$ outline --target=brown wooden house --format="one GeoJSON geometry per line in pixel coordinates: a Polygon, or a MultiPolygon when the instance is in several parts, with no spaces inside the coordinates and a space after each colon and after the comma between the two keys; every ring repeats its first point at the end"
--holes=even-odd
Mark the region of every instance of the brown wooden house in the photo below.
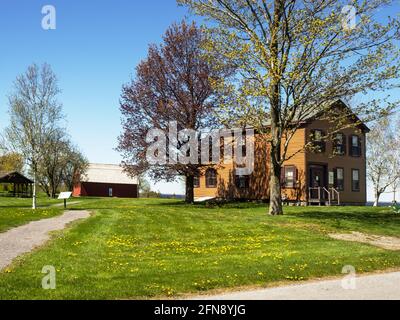
{"type": "MultiPolygon", "coordinates": [[[[331,130],[333,126],[332,119],[325,119],[317,115],[305,121],[292,138],[288,146],[288,155],[292,157],[283,164],[281,180],[282,188],[282,197],[288,202],[305,205],[310,204],[327,205],[340,204],[365,205],[367,201],[366,180],[366,134],[370,130],[354,115],[347,120],[356,123],[342,130],[331,130]],[[312,139],[313,148],[304,148],[312,139]],[[330,131],[335,132],[328,135],[330,131]]],[[[195,198],[209,198],[263,200],[268,201],[269,193],[269,154],[266,134],[255,134],[255,151],[254,172],[248,176],[235,176],[235,164],[221,164],[217,166],[208,168],[203,174],[195,179],[195,198]]],[[[339,108],[348,108],[342,101],[337,102],[339,108]]]]}

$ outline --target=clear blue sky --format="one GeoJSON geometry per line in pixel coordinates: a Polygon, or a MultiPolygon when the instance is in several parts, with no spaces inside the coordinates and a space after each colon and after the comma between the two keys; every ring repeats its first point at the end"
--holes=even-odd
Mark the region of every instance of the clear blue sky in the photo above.
{"type": "MultiPolygon", "coordinates": [[[[0,130],[7,124],[7,95],[11,89],[13,80],[33,62],[40,64],[46,62],[50,64],[57,75],[62,93],[59,97],[67,117],[69,133],[91,162],[110,163],[119,163],[121,159],[118,153],[114,151],[121,128],[120,124],[119,99],[122,84],[129,81],[138,62],[146,56],[148,44],[159,42],[162,35],[170,24],[187,16],[186,8],[178,7],[175,0],[154,0],[150,1],[128,0],[83,0],[51,0],[47,1],[27,0],[0,0],[0,130]],[[41,28],[42,7],[48,4],[55,6],[57,15],[57,29],[45,31],[41,28]]],[[[155,187],[164,192],[182,192],[180,185],[165,185],[155,187]]]]}
{"type": "MultiPolygon", "coordinates": [[[[59,98],[62,103],[67,119],[68,130],[72,137],[91,162],[110,163],[120,163],[121,157],[114,149],[121,130],[120,122],[119,99],[122,85],[130,80],[139,61],[145,57],[149,43],[158,43],[169,25],[190,16],[185,8],[178,7],[175,0],[151,0],[147,1],[131,0],[50,0],[43,1],[32,0],[0,0],[0,130],[8,124],[7,109],[7,94],[10,92],[14,78],[25,71],[28,66],[34,62],[40,64],[46,62],[50,64],[57,75],[62,93],[59,98]],[[43,6],[48,4],[55,6],[57,15],[57,30],[44,31],[40,25],[43,17],[41,11],[43,6]]],[[[183,193],[183,184],[159,184],[154,188],[166,193],[183,193]]],[[[398,1],[394,8],[380,13],[384,16],[400,13],[398,1]]]]}

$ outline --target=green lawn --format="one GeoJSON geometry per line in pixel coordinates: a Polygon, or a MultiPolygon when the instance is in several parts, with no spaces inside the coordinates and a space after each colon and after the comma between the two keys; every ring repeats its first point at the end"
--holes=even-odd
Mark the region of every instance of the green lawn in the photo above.
{"type": "MultiPolygon", "coordinates": [[[[235,204],[209,208],[202,205],[188,206],[176,201],[168,200],[84,199],[76,208],[91,210],[94,214],[91,218],[74,224],[71,228],[56,235],[54,240],[43,248],[16,261],[14,265],[0,274],[0,299],[91,299],[146,298],[162,296],[176,296],[219,288],[231,288],[248,285],[264,286],[279,281],[298,281],[330,275],[340,275],[344,265],[354,265],[358,272],[381,270],[400,266],[400,253],[381,249],[367,245],[333,240],[326,235],[330,232],[358,231],[386,235],[400,235],[400,216],[392,214],[389,209],[382,208],[340,207],[286,208],[286,215],[281,217],[266,216],[266,209],[263,205],[247,204],[235,204]],[[48,291],[41,289],[42,269],[46,265],[53,265],[57,271],[57,289],[48,291]]],[[[0,216],[4,209],[0,207],[0,216]]]]}
{"type": "Polygon", "coordinates": [[[31,210],[32,204],[32,199],[22,199],[16,198],[0,197],[0,233],[14,227],[22,225],[32,221],[48,218],[55,216],[62,213],[62,209],[55,207],[51,207],[52,205],[61,203],[59,200],[50,199],[42,195],[40,195],[37,200],[38,209],[35,211],[31,210]]]}

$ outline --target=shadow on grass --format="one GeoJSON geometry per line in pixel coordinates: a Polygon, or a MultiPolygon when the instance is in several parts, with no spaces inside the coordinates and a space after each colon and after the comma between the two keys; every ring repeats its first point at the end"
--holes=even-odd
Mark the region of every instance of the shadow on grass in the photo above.
{"type": "Polygon", "coordinates": [[[245,202],[204,202],[192,204],[188,204],[181,200],[174,201],[170,200],[169,202],[162,202],[151,204],[153,206],[161,207],[165,206],[170,207],[190,208],[199,209],[208,209],[206,210],[215,209],[247,209],[251,210],[259,208],[265,208],[267,211],[267,204],[263,203],[245,202]]]}
{"type": "Polygon", "coordinates": [[[374,210],[366,207],[364,208],[352,209],[348,207],[343,207],[339,209],[324,210],[320,211],[316,210],[303,211],[299,212],[291,212],[286,215],[302,219],[311,220],[330,225],[338,229],[351,229],[357,226],[363,226],[371,230],[378,230],[380,229],[385,230],[386,226],[396,229],[400,227],[400,216],[389,211],[377,211],[373,212],[365,210],[374,210]]]}

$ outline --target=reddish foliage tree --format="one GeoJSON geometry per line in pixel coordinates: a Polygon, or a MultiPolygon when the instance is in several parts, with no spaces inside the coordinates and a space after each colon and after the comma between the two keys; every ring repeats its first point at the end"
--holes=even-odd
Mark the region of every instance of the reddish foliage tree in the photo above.
{"type": "MultiPolygon", "coordinates": [[[[123,164],[126,171],[132,175],[137,175],[145,172],[157,181],[162,180],[172,181],[178,176],[184,176],[186,180],[186,202],[192,203],[194,199],[194,177],[198,175],[203,164],[163,164],[151,165],[145,157],[150,144],[145,140],[149,130],[154,129],[162,130],[168,136],[170,122],[176,121],[178,129],[192,129],[199,132],[212,127],[216,122],[213,111],[215,104],[216,98],[212,83],[225,76],[227,71],[214,66],[204,57],[201,45],[205,37],[204,32],[194,24],[189,25],[184,22],[170,26],[163,38],[163,44],[159,46],[151,45],[146,59],[140,63],[136,69],[136,78],[123,87],[120,105],[122,116],[123,132],[120,136],[118,149],[122,154],[124,159],[123,164]]],[[[182,148],[188,141],[182,141],[178,140],[178,149],[182,148]]]]}

